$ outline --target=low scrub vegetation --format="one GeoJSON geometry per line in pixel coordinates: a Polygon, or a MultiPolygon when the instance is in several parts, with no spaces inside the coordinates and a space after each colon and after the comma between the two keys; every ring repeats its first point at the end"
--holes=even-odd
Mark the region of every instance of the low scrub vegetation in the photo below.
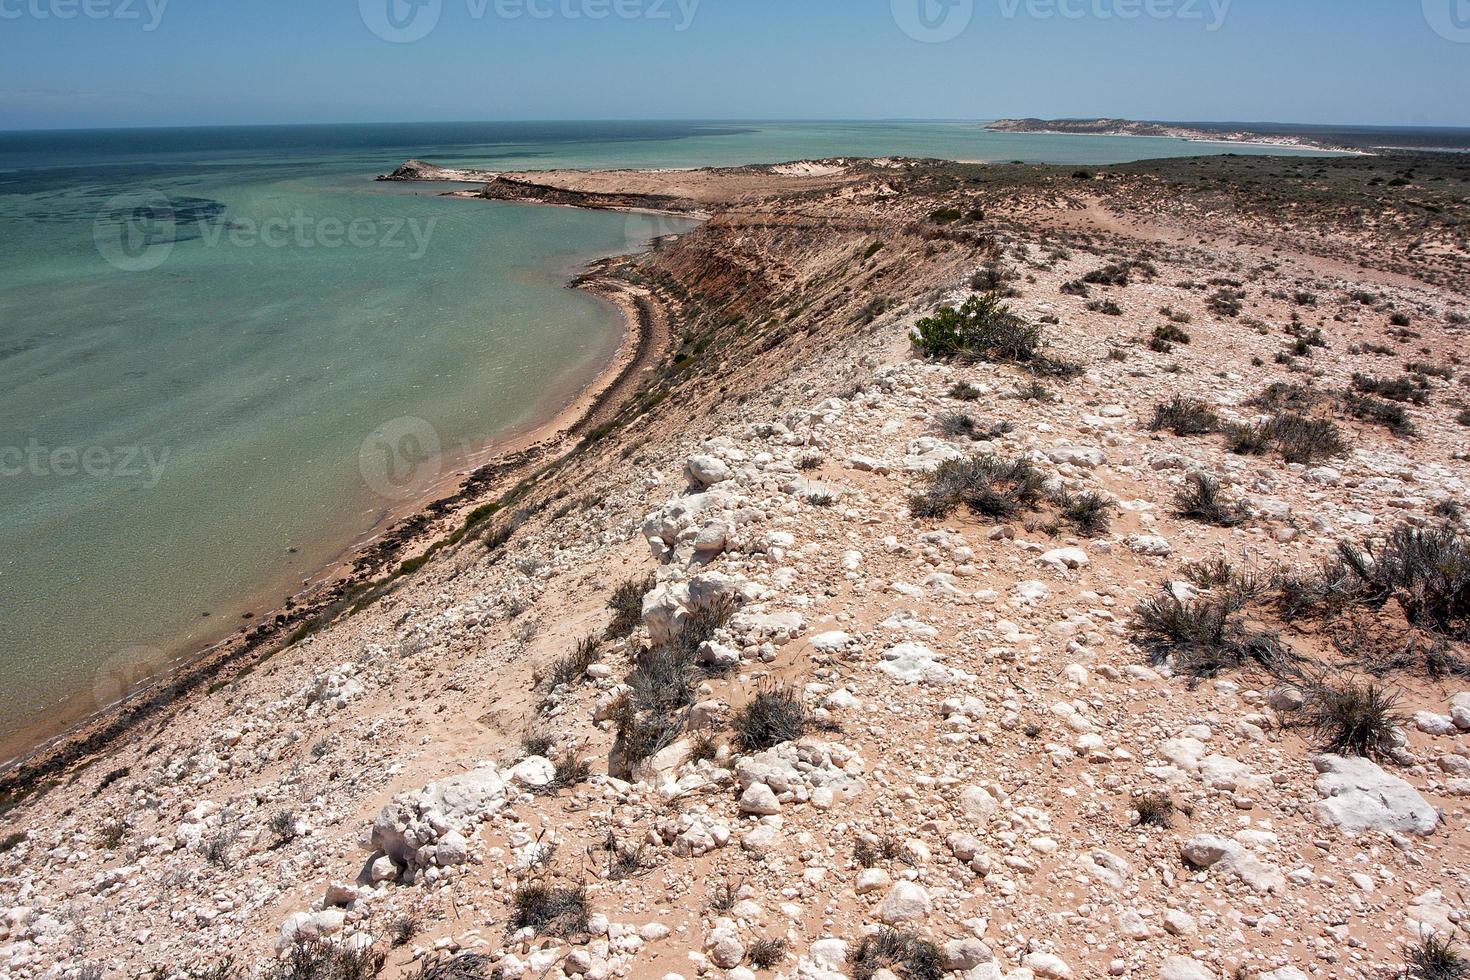
{"type": "Polygon", "coordinates": [[[1397,730],[1403,719],[1396,713],[1397,697],[1375,683],[1360,684],[1348,683],[1340,686],[1317,685],[1311,692],[1304,708],[1304,724],[1314,732],[1323,751],[1348,756],[1375,758],[1388,756],[1397,730]]]}
{"type": "Polygon", "coordinates": [[[1321,391],[1304,385],[1279,382],[1275,382],[1268,386],[1246,403],[1251,406],[1261,408],[1269,412],[1290,411],[1300,413],[1308,412],[1322,402],[1325,396],[1321,391]]]}
{"type": "Polygon", "coordinates": [[[1058,509],[1059,517],[1085,536],[1094,537],[1106,534],[1110,527],[1114,504],[1106,498],[1092,491],[1074,493],[1063,491],[1053,496],[1052,500],[1058,509]]]}
{"type": "Polygon", "coordinates": [[[1170,594],[1161,594],[1137,606],[1133,625],[1134,639],[1148,651],[1156,664],[1170,664],[1176,669],[1194,678],[1214,677],[1226,670],[1254,662],[1273,670],[1279,669],[1286,655],[1276,635],[1250,628],[1233,596],[1200,598],[1185,602],[1170,594]]]}
{"type": "Polygon", "coordinates": [[[942,307],[934,317],[918,320],[913,343],[925,356],[932,357],[1023,363],[1037,356],[1041,345],[1041,328],[1018,317],[994,292],[969,297],[960,308],[942,307]]]}
{"type": "Polygon", "coordinates": [[[581,886],[556,886],[544,881],[534,881],[521,885],[514,894],[512,915],[510,924],[512,929],[530,928],[540,935],[568,938],[587,934],[589,911],[586,889],[581,886]]]}
{"type": "Polygon", "coordinates": [[[1409,950],[1405,973],[1408,980],[1465,980],[1470,977],[1470,962],[1460,955],[1449,942],[1436,935],[1429,935],[1409,950]]]}
{"type": "Polygon", "coordinates": [[[1231,427],[1227,430],[1227,444],[1231,452],[1242,455],[1263,455],[1275,450],[1287,462],[1309,465],[1345,454],[1348,449],[1339,429],[1332,421],[1283,411],[1277,413],[1265,422],[1231,427]]]}
{"type": "Polygon", "coordinates": [[[864,936],[851,957],[851,975],[854,980],[871,980],[881,973],[891,973],[903,980],[940,980],[947,973],[943,954],[936,944],[908,933],[881,927],[878,932],[864,936]]]}
{"type": "Polygon", "coordinates": [[[601,654],[601,639],[595,636],[588,636],[576,642],[572,650],[554,662],[545,680],[545,684],[548,689],[554,690],[559,687],[573,685],[584,679],[589,668],[599,661],[601,654]]]}
{"type": "Polygon", "coordinates": [[[1156,432],[1167,430],[1181,436],[1208,434],[1220,430],[1220,420],[1217,414],[1203,402],[1176,395],[1170,402],[1157,406],[1149,429],[1156,432]]]}
{"type": "Polygon", "coordinates": [[[1338,577],[1349,580],[1356,603],[1378,609],[1391,600],[1396,602],[1411,625],[1460,641],[1470,640],[1470,539],[1449,526],[1430,530],[1401,525],[1378,544],[1369,543],[1360,548],[1349,544],[1341,544],[1338,577]]]}
{"type": "Polygon", "coordinates": [[[473,952],[462,952],[451,955],[430,956],[420,961],[420,965],[417,971],[407,975],[413,980],[485,980],[492,975],[492,968],[495,964],[488,954],[473,952]]]}
{"type": "Polygon", "coordinates": [[[1156,792],[1146,792],[1134,801],[1134,808],[1137,815],[1136,826],[1153,826],[1166,828],[1171,825],[1175,805],[1168,793],[1156,792]]]}
{"type": "Polygon", "coordinates": [[[760,970],[774,969],[785,961],[788,955],[789,945],[788,941],[782,937],[759,938],[752,942],[747,951],[747,958],[753,968],[760,970]]]}
{"type": "Polygon", "coordinates": [[[736,714],[732,721],[736,744],[743,750],[750,752],[762,751],[780,744],[798,739],[804,735],[810,726],[809,716],[798,691],[785,687],[768,687],[763,689],[736,714]]]}
{"type": "Polygon", "coordinates": [[[1353,375],[1353,386],[1356,391],[1362,394],[1376,395],[1389,400],[1423,406],[1429,403],[1429,395],[1426,385],[1422,385],[1407,377],[1388,379],[1358,373],[1353,375]]]}
{"type": "Polygon", "coordinates": [[[979,516],[1002,520],[1014,518],[1033,508],[1045,495],[1045,482],[1040,472],[1024,457],[1008,459],[992,455],[977,454],[943,463],[928,478],[928,487],[911,499],[911,510],[916,517],[943,518],[963,505],[979,516]]]}
{"type": "Polygon", "coordinates": [[[1355,417],[1361,420],[1381,425],[1397,436],[1409,437],[1415,434],[1416,430],[1407,411],[1402,405],[1354,392],[1348,392],[1344,399],[1345,408],[1355,417]]]}
{"type": "Polygon", "coordinates": [[[1211,294],[1206,301],[1207,308],[1213,313],[1220,317],[1233,318],[1239,316],[1243,308],[1244,293],[1236,289],[1224,287],[1211,294]]]}
{"type": "Polygon", "coordinates": [[[716,671],[715,666],[700,662],[699,651],[728,621],[737,607],[730,597],[720,597],[700,604],[689,610],[676,633],[668,642],[641,650],[626,681],[630,690],[615,709],[614,716],[619,747],[625,761],[631,766],[648,758],[677,740],[683,731],[688,707],[694,703],[701,681],[716,671]]]}
{"type": "Polygon", "coordinates": [[[643,598],[656,585],[656,578],[651,574],[646,577],[628,580],[615,588],[608,602],[608,607],[613,613],[613,619],[605,631],[605,636],[609,641],[629,637],[641,623],[643,598]]]}
{"type": "Polygon", "coordinates": [[[1328,419],[1312,418],[1291,413],[1280,413],[1265,424],[1272,444],[1286,462],[1307,465],[1344,455],[1347,447],[1337,426],[1328,419]]]}
{"type": "Polygon", "coordinates": [[[1167,324],[1157,326],[1153,332],[1153,341],[1169,344],[1191,344],[1191,335],[1172,322],[1167,324]]]}
{"type": "Polygon", "coordinates": [[[553,779],[547,788],[555,790],[573,787],[586,781],[591,775],[591,767],[586,761],[579,758],[572,749],[568,749],[560,759],[555,762],[553,779]]]}
{"type": "Polygon", "coordinates": [[[1175,499],[1176,513],[1182,517],[1221,527],[1235,527],[1248,520],[1249,512],[1244,505],[1226,499],[1216,478],[1203,474],[1192,474],[1187,478],[1186,487],[1177,494],[1175,499]]]}
{"type": "Polygon", "coordinates": [[[314,939],[295,942],[266,974],[268,980],[371,980],[379,975],[385,966],[386,954],[374,947],[354,948],[342,943],[314,939]]]}

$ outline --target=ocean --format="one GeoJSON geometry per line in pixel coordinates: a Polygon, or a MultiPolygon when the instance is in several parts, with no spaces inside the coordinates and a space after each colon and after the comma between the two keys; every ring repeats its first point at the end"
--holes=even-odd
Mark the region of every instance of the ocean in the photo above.
{"type": "Polygon", "coordinates": [[[915,156],[1084,165],[1220,151],[1273,152],[1263,147],[1226,148],[1178,140],[988,133],[975,123],[660,123],[424,124],[0,133],[0,759],[113,700],[168,660],[197,650],[279,603],[479,448],[545,422],[597,375],[622,341],[622,326],[609,306],[564,285],[590,259],[640,249],[652,236],[690,227],[678,220],[443,198],[438,187],[373,182],[408,158],[481,169],[710,166],[834,156],[915,156]]]}

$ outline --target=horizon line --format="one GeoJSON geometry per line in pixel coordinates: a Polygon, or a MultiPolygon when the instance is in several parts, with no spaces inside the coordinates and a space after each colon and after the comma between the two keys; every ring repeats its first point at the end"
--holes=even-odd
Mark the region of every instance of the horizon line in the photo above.
{"type": "Polygon", "coordinates": [[[953,117],[892,116],[882,117],[665,117],[587,118],[565,117],[480,119],[395,119],[368,121],[281,122],[204,124],[200,123],[111,126],[0,128],[0,135],[46,133],[138,132],[181,130],[213,130],[426,125],[563,124],[572,123],[686,123],[709,124],[808,123],[936,123],[983,124],[1004,119],[1032,119],[1049,122],[1072,122],[1104,119],[1165,125],[1258,126],[1289,126],[1306,128],[1395,130],[1410,131],[1441,130],[1470,132],[1470,126],[1386,123],[1332,123],[1271,120],[1144,119],[1125,116],[1014,116],[953,117]]]}

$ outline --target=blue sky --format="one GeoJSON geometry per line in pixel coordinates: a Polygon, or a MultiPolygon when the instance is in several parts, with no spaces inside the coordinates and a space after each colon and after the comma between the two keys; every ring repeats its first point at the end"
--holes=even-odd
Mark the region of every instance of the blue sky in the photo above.
{"type": "Polygon", "coordinates": [[[986,118],[1017,115],[1470,126],[1470,0],[0,0],[0,129],[68,127],[424,120],[571,119],[986,118]]]}

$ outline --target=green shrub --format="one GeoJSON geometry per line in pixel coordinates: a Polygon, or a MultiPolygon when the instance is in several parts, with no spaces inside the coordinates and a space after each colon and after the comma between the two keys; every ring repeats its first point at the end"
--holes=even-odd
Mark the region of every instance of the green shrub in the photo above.
{"type": "Polygon", "coordinates": [[[919,320],[912,340],[922,354],[929,357],[973,359],[1003,362],[1027,362],[1037,355],[1041,342],[1040,328],[1019,318],[994,292],[970,297],[959,309],[943,306],[934,317],[919,320]]]}

